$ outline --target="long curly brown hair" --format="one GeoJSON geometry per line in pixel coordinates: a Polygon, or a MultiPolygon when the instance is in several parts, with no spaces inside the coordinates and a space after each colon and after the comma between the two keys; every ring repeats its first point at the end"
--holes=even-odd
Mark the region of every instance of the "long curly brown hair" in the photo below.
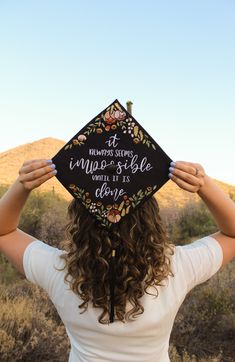
{"type": "Polygon", "coordinates": [[[169,242],[159,214],[159,209],[156,199],[152,197],[142,204],[139,208],[120,223],[113,225],[112,232],[113,238],[109,231],[99,226],[97,222],[83,206],[75,198],[68,207],[69,224],[67,228],[68,234],[67,249],[68,253],[62,254],[67,272],[65,278],[69,283],[71,289],[84,301],[78,306],[84,313],[88,307],[88,302],[92,303],[93,307],[102,309],[98,321],[103,324],[109,323],[110,284],[110,263],[112,248],[116,249],[115,311],[115,318],[123,322],[133,320],[145,311],[139,299],[146,293],[153,294],[148,292],[148,287],[154,287],[156,292],[154,295],[158,295],[157,286],[161,286],[163,280],[172,275],[170,261],[170,257],[174,252],[174,247],[169,242]],[[132,307],[129,311],[126,307],[128,301],[132,307]]]}

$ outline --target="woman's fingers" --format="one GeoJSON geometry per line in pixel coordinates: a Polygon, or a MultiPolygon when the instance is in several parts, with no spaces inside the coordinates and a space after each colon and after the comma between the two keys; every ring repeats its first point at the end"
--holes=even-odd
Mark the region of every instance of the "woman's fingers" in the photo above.
{"type": "Polygon", "coordinates": [[[192,185],[186,182],[180,178],[176,176],[173,174],[171,174],[170,178],[181,188],[187,191],[194,193],[198,191],[199,187],[198,187],[194,185],[192,185]]]}
{"type": "Polygon", "coordinates": [[[26,189],[31,190],[41,185],[41,184],[49,179],[54,176],[57,172],[55,169],[55,165],[53,164],[51,160],[39,159],[35,160],[32,160],[24,162],[24,163],[20,170],[19,171],[19,180],[23,185],[26,189]]]}
{"type": "Polygon", "coordinates": [[[172,167],[169,169],[172,174],[177,177],[190,184],[194,186],[202,186],[202,182],[201,178],[200,178],[195,175],[195,176],[191,173],[183,171],[179,170],[181,169],[173,168],[172,167]]]}
{"type": "Polygon", "coordinates": [[[41,168],[52,164],[52,160],[38,159],[37,160],[33,160],[25,161],[20,170],[19,169],[19,174],[25,174],[41,168]]]}
{"type": "Polygon", "coordinates": [[[42,161],[46,161],[52,163],[52,160],[38,159],[31,159],[33,160],[28,160],[24,161],[23,166],[29,165],[34,163],[42,161]]]}
{"type": "Polygon", "coordinates": [[[205,173],[203,167],[199,164],[182,161],[178,161],[176,162],[172,162],[169,170],[170,172],[169,177],[181,188],[187,191],[192,192],[198,192],[198,191],[204,184],[204,179],[205,173]]]}
{"type": "Polygon", "coordinates": [[[33,189],[38,187],[46,181],[53,177],[56,173],[57,171],[55,170],[53,171],[45,174],[39,178],[38,178],[33,181],[25,182],[25,185],[26,189],[30,190],[34,190],[33,189]]]}
{"type": "Polygon", "coordinates": [[[28,168],[28,171],[24,170],[20,172],[20,177],[25,181],[32,181],[41,177],[46,174],[51,172],[56,169],[54,164],[52,164],[48,166],[43,166],[39,168],[33,168],[32,170],[31,166],[29,170],[28,168]]]}
{"type": "Polygon", "coordinates": [[[205,172],[203,168],[200,164],[183,161],[176,161],[178,162],[173,162],[173,164],[175,168],[186,172],[191,174],[195,176],[205,176],[205,172]]]}

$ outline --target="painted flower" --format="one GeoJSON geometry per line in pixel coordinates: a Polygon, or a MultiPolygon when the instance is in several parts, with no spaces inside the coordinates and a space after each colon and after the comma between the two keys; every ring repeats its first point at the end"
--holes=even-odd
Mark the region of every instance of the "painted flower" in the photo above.
{"type": "Polygon", "coordinates": [[[112,114],[108,111],[107,111],[104,116],[105,120],[105,122],[109,125],[111,125],[116,122],[115,118],[113,116],[113,112],[112,114]]]}
{"type": "Polygon", "coordinates": [[[77,188],[76,185],[72,184],[70,184],[69,187],[71,189],[74,191],[76,191],[77,188]]]}
{"type": "Polygon", "coordinates": [[[92,213],[98,212],[97,211],[96,203],[91,203],[89,209],[92,213]]]}
{"type": "Polygon", "coordinates": [[[106,123],[110,125],[111,125],[117,122],[117,121],[124,120],[126,116],[126,114],[123,110],[123,112],[118,110],[116,110],[111,113],[110,111],[107,111],[104,116],[105,120],[106,123]]]}
{"type": "Polygon", "coordinates": [[[73,145],[78,145],[79,143],[80,142],[76,139],[73,139],[72,141],[73,145]]]}
{"type": "Polygon", "coordinates": [[[77,137],[78,141],[82,142],[86,141],[87,137],[84,135],[80,135],[77,137]]]}
{"type": "Polygon", "coordinates": [[[123,110],[123,112],[118,110],[117,109],[114,113],[115,119],[118,120],[123,120],[125,118],[126,114],[123,110]]]}
{"type": "Polygon", "coordinates": [[[116,223],[120,221],[121,217],[120,213],[119,211],[115,209],[111,209],[108,213],[107,215],[107,219],[112,223],[116,223]]]}
{"type": "Polygon", "coordinates": [[[77,186],[76,186],[72,184],[70,185],[69,186],[70,190],[72,190],[74,192],[78,191],[77,190],[77,186]]]}
{"type": "Polygon", "coordinates": [[[141,141],[137,138],[134,138],[133,141],[136,145],[137,144],[141,141]]]}

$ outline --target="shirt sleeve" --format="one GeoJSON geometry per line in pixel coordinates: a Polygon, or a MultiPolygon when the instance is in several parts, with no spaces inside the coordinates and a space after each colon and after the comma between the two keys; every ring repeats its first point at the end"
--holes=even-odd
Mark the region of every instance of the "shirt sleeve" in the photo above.
{"type": "Polygon", "coordinates": [[[64,261],[60,257],[64,252],[54,247],[47,245],[41,241],[37,240],[29,244],[25,250],[23,258],[23,264],[24,270],[27,280],[41,287],[46,291],[53,302],[56,303],[59,297],[64,286],[64,277],[65,273],[61,270],[58,269],[64,269],[64,261]]]}
{"type": "Polygon", "coordinates": [[[182,277],[182,281],[186,288],[186,292],[188,292],[194,287],[206,281],[210,278],[219,270],[222,265],[223,258],[223,254],[222,249],[220,245],[217,240],[210,236],[207,236],[192,243],[184,246],[176,246],[178,257],[178,266],[182,277]]]}

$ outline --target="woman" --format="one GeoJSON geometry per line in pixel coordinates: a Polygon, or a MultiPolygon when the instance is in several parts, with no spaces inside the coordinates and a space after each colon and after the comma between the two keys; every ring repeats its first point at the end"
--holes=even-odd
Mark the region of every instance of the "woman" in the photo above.
{"type": "Polygon", "coordinates": [[[195,286],[205,281],[235,257],[235,205],[205,173],[201,165],[181,161],[171,164],[169,177],[181,188],[190,192],[197,193],[206,204],[214,217],[220,231],[186,246],[173,246],[167,239],[158,212],[158,208],[154,198],[147,201],[129,217],[119,225],[115,225],[114,231],[118,239],[119,256],[116,267],[115,322],[110,324],[108,319],[109,297],[109,267],[111,244],[108,234],[104,229],[98,227],[93,219],[76,201],[72,202],[69,208],[70,224],[69,228],[70,238],[68,254],[50,246],[17,229],[21,211],[31,191],[45,182],[56,174],[55,166],[48,160],[32,160],[24,163],[15,182],[0,201],[0,250],[28,279],[44,288],[48,293],[64,323],[71,343],[70,361],[99,361],[119,361],[164,362],[169,361],[168,353],[169,339],[175,316],[187,293],[195,286]]]}

